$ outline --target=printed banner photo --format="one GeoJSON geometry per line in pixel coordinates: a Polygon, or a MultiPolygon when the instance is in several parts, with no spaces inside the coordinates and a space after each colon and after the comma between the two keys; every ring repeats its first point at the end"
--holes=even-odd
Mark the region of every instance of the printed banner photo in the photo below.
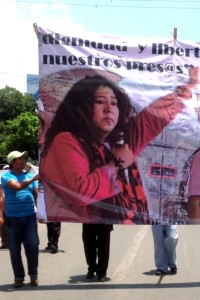
{"type": "Polygon", "coordinates": [[[104,36],[87,34],[70,34],[66,31],[61,33],[38,27],[39,67],[39,98],[38,102],[40,125],[39,143],[40,161],[39,169],[42,179],[40,183],[38,213],[41,219],[52,221],[113,224],[191,224],[200,222],[200,211],[194,206],[200,198],[200,186],[198,182],[198,171],[200,164],[200,50],[199,43],[140,38],[104,36]]]}

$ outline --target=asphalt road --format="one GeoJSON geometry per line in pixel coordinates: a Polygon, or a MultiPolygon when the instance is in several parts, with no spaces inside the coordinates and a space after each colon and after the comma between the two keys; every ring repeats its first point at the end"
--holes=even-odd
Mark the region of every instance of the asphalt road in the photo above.
{"type": "MultiPolygon", "coordinates": [[[[108,275],[112,280],[101,284],[95,280],[86,280],[85,275],[87,271],[81,236],[81,224],[76,224],[62,223],[61,235],[59,245],[59,252],[56,254],[51,254],[44,250],[47,241],[45,224],[39,224],[40,246],[39,273],[39,287],[30,287],[28,275],[26,278],[25,285],[19,289],[13,288],[13,277],[8,250],[0,250],[0,300],[16,299],[41,300],[61,300],[65,299],[76,300],[82,299],[93,300],[101,300],[110,299],[119,300],[123,299],[130,300],[152,300],[150,299],[186,300],[190,299],[195,300],[200,298],[200,227],[196,225],[178,226],[179,240],[177,249],[178,271],[178,275],[169,275],[162,277],[154,275],[153,241],[150,226],[136,226],[128,225],[114,226],[114,230],[111,234],[111,249],[108,275]]],[[[24,256],[24,264],[26,268],[26,260],[24,256]]]]}

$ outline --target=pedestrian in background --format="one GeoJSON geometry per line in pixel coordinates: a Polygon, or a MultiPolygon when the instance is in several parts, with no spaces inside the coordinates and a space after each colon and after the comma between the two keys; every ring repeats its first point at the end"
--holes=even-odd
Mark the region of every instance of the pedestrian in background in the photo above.
{"type": "MultiPolygon", "coordinates": [[[[7,236],[6,226],[5,221],[5,216],[4,212],[5,208],[4,199],[4,194],[3,189],[1,183],[0,186],[0,230],[1,244],[0,249],[8,249],[7,236]]],[[[9,165],[5,165],[3,168],[4,172],[6,170],[9,170],[9,165]]],[[[2,172],[0,175],[2,176],[2,172]]]]}
{"type": "Polygon", "coordinates": [[[7,241],[6,227],[5,223],[4,208],[4,195],[3,190],[1,184],[0,185],[0,232],[1,244],[0,249],[6,249],[8,248],[7,241]]]}

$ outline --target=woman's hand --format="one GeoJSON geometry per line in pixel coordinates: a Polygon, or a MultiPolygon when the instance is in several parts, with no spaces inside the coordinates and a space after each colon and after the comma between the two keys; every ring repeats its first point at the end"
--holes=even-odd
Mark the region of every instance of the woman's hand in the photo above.
{"type": "Polygon", "coordinates": [[[192,85],[188,84],[186,85],[182,85],[177,87],[175,91],[175,93],[176,97],[184,99],[191,99],[192,95],[191,93],[192,85]]]}
{"type": "Polygon", "coordinates": [[[125,169],[129,167],[134,161],[134,156],[128,145],[129,144],[125,144],[125,145],[119,148],[114,148],[112,149],[112,153],[114,157],[119,164],[119,166],[123,167],[125,169]]]}

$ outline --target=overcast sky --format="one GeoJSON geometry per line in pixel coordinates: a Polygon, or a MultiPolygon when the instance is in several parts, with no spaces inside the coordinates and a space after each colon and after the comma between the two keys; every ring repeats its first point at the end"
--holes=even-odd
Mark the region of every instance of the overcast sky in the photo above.
{"type": "Polygon", "coordinates": [[[161,38],[167,41],[172,39],[174,28],[177,28],[178,32],[177,39],[184,41],[200,41],[200,36],[199,32],[200,24],[200,1],[167,1],[163,0],[155,1],[148,0],[144,1],[124,0],[41,0],[29,0],[25,1],[17,0],[0,0],[0,37],[1,41],[0,62],[0,88],[4,88],[7,85],[15,88],[24,93],[26,92],[26,74],[38,74],[38,51],[37,38],[33,28],[34,23],[42,27],[65,34],[69,33],[84,32],[119,36],[127,36],[161,38]]]}

